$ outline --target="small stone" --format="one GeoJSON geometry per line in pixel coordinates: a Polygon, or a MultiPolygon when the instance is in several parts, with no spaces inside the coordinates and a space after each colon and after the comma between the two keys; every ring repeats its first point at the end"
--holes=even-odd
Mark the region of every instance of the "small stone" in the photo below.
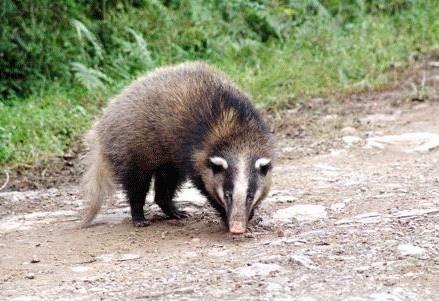
{"type": "Polygon", "coordinates": [[[89,266],[74,266],[70,268],[73,272],[80,273],[85,272],[91,269],[90,268],[89,266]]]}
{"type": "Polygon", "coordinates": [[[296,263],[305,267],[309,269],[316,269],[316,267],[314,263],[311,259],[306,256],[302,255],[293,255],[290,257],[290,261],[296,263]]]}
{"type": "Polygon", "coordinates": [[[358,131],[355,128],[351,127],[345,127],[340,131],[343,136],[356,136],[358,135],[358,131]]]}
{"type": "Polygon", "coordinates": [[[119,256],[121,257],[116,260],[118,261],[124,261],[133,260],[141,258],[141,256],[136,254],[123,254],[119,256]]]}
{"type": "Polygon", "coordinates": [[[35,277],[36,276],[32,273],[29,273],[25,275],[25,279],[34,279],[35,277]]]}
{"type": "Polygon", "coordinates": [[[296,205],[282,209],[276,211],[273,215],[273,220],[286,223],[290,222],[294,219],[297,219],[299,221],[312,221],[327,218],[327,214],[325,206],[320,205],[307,205],[296,205]]]}
{"type": "Polygon", "coordinates": [[[324,123],[328,123],[333,122],[338,119],[338,115],[334,114],[330,114],[325,116],[322,118],[322,120],[324,123]]]}
{"type": "Polygon", "coordinates": [[[276,264],[275,264],[256,263],[251,265],[239,268],[235,271],[242,277],[249,278],[256,276],[267,276],[271,274],[272,273],[283,271],[284,269],[280,266],[276,264]]]}
{"type": "Polygon", "coordinates": [[[36,257],[34,256],[30,262],[31,263],[38,263],[41,261],[36,257]]]}
{"type": "Polygon", "coordinates": [[[341,202],[333,204],[332,204],[330,208],[332,210],[338,212],[340,211],[346,207],[346,204],[341,202]]]}
{"type": "Polygon", "coordinates": [[[426,253],[426,250],[423,248],[409,244],[400,244],[399,246],[398,244],[398,249],[399,253],[403,256],[410,256],[414,257],[421,258],[425,257],[426,253]]]}
{"type": "Polygon", "coordinates": [[[349,147],[355,145],[361,144],[362,140],[363,141],[360,137],[356,136],[343,136],[342,139],[345,144],[349,147]]]}
{"type": "Polygon", "coordinates": [[[425,153],[439,148],[439,134],[424,132],[414,132],[410,133],[406,133],[399,135],[379,136],[375,137],[371,137],[367,139],[365,148],[369,148],[388,149],[399,151],[406,153],[425,153]]]}

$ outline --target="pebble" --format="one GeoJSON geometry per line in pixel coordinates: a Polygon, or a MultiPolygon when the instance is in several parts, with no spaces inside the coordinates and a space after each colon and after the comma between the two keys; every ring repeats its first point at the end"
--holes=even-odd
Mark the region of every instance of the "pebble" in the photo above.
{"type": "Polygon", "coordinates": [[[327,218],[327,214],[325,206],[320,205],[308,205],[305,204],[301,205],[296,205],[282,209],[280,209],[273,214],[273,220],[285,223],[291,222],[293,219],[297,219],[299,221],[312,221],[320,219],[324,219],[327,218]]]}
{"type": "Polygon", "coordinates": [[[323,123],[328,123],[336,121],[338,119],[338,115],[334,114],[330,114],[325,116],[321,119],[323,123]]]}
{"type": "Polygon", "coordinates": [[[330,209],[334,211],[339,212],[346,207],[346,204],[341,202],[333,204],[330,207],[330,209]]]}
{"type": "Polygon", "coordinates": [[[355,128],[351,127],[343,127],[345,128],[341,129],[340,133],[344,136],[356,136],[358,135],[358,131],[355,128]]]}
{"type": "Polygon", "coordinates": [[[36,257],[35,256],[31,259],[30,263],[38,263],[41,261],[36,257]]]}
{"type": "Polygon", "coordinates": [[[406,153],[414,153],[418,152],[423,153],[431,151],[435,149],[439,148],[439,134],[435,134],[426,132],[414,132],[410,133],[406,133],[399,135],[393,135],[373,137],[367,138],[365,149],[366,148],[391,149],[399,151],[406,153]]]}
{"type": "Polygon", "coordinates": [[[74,266],[70,268],[73,272],[81,273],[90,270],[90,267],[88,266],[74,266]]]}
{"type": "Polygon", "coordinates": [[[313,261],[308,257],[304,255],[293,255],[291,256],[290,257],[290,261],[294,263],[296,263],[305,267],[312,270],[315,269],[316,269],[316,267],[313,261]]]}
{"type": "Polygon", "coordinates": [[[423,248],[410,244],[401,244],[397,246],[399,253],[403,256],[411,256],[419,258],[422,258],[426,256],[426,250],[423,248]]]}
{"type": "Polygon", "coordinates": [[[36,276],[32,273],[29,273],[25,275],[25,279],[34,279],[35,277],[36,276]]]}
{"type": "Polygon", "coordinates": [[[235,271],[242,277],[249,278],[256,276],[267,276],[271,274],[271,273],[278,272],[282,271],[284,269],[282,267],[276,264],[275,264],[254,263],[254,264],[247,266],[239,268],[235,271]]]}
{"type": "Polygon", "coordinates": [[[349,147],[351,146],[360,144],[363,140],[360,137],[356,136],[343,136],[342,139],[345,144],[349,147]]]}

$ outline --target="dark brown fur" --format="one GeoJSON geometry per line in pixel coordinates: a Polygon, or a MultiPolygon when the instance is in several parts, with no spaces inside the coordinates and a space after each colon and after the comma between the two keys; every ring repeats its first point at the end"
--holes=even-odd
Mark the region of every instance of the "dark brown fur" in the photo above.
{"type": "MultiPolygon", "coordinates": [[[[84,176],[84,184],[86,196],[92,203],[83,224],[88,225],[97,213],[105,197],[111,194],[113,183],[121,183],[130,200],[133,219],[142,219],[138,208],[133,210],[132,198],[143,199],[141,203],[134,206],[143,207],[144,195],[147,191],[152,176],[156,177],[156,182],[163,174],[163,183],[175,178],[175,190],[172,186],[169,191],[171,199],[179,185],[188,178],[204,193],[217,209],[222,210],[213,199],[215,183],[209,183],[210,179],[206,173],[210,173],[206,163],[209,157],[217,152],[224,152],[230,155],[243,154],[253,160],[257,156],[272,157],[272,141],[267,129],[248,99],[238,88],[221,73],[204,63],[188,63],[170,67],[160,68],[134,82],[112,100],[104,111],[103,115],[90,131],[87,140],[90,147],[88,172],[84,176]]],[[[179,217],[179,211],[171,205],[168,211],[162,207],[169,216],[179,217]]],[[[269,176],[265,180],[264,198],[269,188],[269,176]]],[[[160,188],[156,185],[156,193],[160,188]]]]}

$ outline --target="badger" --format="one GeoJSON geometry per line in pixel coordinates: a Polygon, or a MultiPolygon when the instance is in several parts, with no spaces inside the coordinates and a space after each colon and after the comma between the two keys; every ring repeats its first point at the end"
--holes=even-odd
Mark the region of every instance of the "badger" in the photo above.
{"type": "Polygon", "coordinates": [[[244,233],[256,207],[266,196],[270,188],[273,159],[273,138],[268,128],[246,94],[222,73],[206,63],[192,62],[159,68],[136,80],[110,101],[99,120],[93,125],[86,136],[89,151],[87,155],[87,169],[83,177],[82,186],[89,205],[81,226],[87,227],[99,211],[105,198],[110,197],[117,185],[121,186],[130,205],[132,221],[135,226],[141,227],[149,225],[144,215],[145,200],[152,178],[154,178],[154,201],[168,217],[177,219],[188,217],[187,213],[176,206],[173,201],[174,195],[187,179],[204,195],[212,206],[219,212],[230,232],[236,234],[244,233]]]}

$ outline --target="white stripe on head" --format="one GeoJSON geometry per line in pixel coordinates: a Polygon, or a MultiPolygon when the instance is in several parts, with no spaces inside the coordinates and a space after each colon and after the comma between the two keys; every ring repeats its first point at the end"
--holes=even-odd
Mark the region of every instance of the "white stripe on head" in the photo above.
{"type": "Polygon", "coordinates": [[[210,157],[209,159],[211,163],[215,165],[220,166],[224,169],[226,169],[228,168],[228,164],[226,160],[225,159],[221,157],[216,156],[214,157],[210,157]]]}
{"type": "Polygon", "coordinates": [[[223,205],[225,209],[226,206],[226,202],[224,198],[224,193],[223,188],[224,187],[220,186],[218,187],[217,187],[216,191],[219,198],[219,200],[223,205]]]}
{"type": "Polygon", "coordinates": [[[232,215],[236,214],[241,215],[241,210],[245,211],[246,205],[247,192],[249,183],[249,178],[247,164],[247,157],[241,156],[238,161],[236,168],[237,173],[236,174],[233,190],[233,198],[232,215]]]}

